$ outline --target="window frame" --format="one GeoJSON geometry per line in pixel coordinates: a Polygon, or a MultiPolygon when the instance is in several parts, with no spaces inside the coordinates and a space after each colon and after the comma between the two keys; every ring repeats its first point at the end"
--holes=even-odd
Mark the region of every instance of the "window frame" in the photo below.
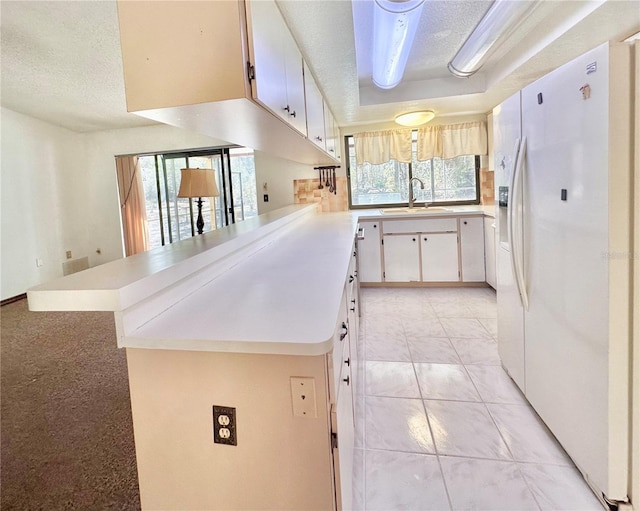
{"type": "MultiPolygon", "coordinates": [[[[387,203],[355,205],[353,204],[351,183],[351,161],[349,149],[350,147],[349,139],[353,139],[353,134],[344,136],[344,153],[346,156],[346,167],[347,187],[349,207],[350,210],[367,209],[379,209],[399,207],[408,207],[408,201],[404,202],[387,203]]],[[[447,206],[466,205],[479,205],[481,201],[480,171],[481,165],[481,159],[480,155],[474,155],[475,175],[476,200],[448,201],[440,201],[430,202],[429,205],[447,206]]],[[[408,180],[413,179],[413,164],[411,162],[404,164],[408,166],[408,180]]],[[[413,204],[418,207],[424,207],[427,203],[424,201],[417,201],[413,204]]]]}
{"type": "MultiPolygon", "coordinates": [[[[196,235],[197,200],[192,198],[179,199],[188,201],[188,212],[181,222],[179,213],[171,209],[178,206],[168,188],[169,178],[167,170],[167,162],[171,160],[184,159],[184,166],[189,167],[191,158],[206,157],[217,157],[220,161],[220,168],[217,177],[220,196],[215,198],[211,203],[211,219],[215,229],[234,224],[239,221],[235,210],[237,206],[234,202],[233,168],[231,162],[236,150],[249,150],[254,156],[255,150],[237,145],[226,145],[214,147],[147,153],[137,153],[132,156],[148,158],[152,161],[152,169],[148,170],[154,173],[155,191],[155,198],[158,204],[157,216],[153,221],[158,221],[160,245],[149,246],[150,249],[168,245],[196,235]],[[191,236],[181,234],[181,226],[191,231],[191,236]],[[217,213],[220,214],[221,226],[217,226],[217,213]]],[[[175,193],[177,194],[179,184],[175,183],[175,193]]],[[[244,219],[244,208],[239,219],[244,219]]]]}

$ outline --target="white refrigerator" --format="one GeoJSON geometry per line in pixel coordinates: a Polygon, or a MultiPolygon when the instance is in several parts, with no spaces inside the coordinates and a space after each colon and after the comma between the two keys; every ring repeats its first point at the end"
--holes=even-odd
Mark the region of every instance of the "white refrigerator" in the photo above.
{"type": "Polygon", "coordinates": [[[633,121],[632,80],[633,67],[629,45],[609,43],[599,47],[552,72],[517,93],[494,110],[494,146],[496,190],[498,336],[502,364],[581,471],[591,487],[609,501],[628,502],[630,478],[631,312],[630,298],[632,237],[632,125],[633,121]]]}

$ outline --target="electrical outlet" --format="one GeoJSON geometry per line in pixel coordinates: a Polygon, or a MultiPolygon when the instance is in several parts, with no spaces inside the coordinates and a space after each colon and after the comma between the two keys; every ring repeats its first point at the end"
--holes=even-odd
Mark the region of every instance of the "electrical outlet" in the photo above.
{"type": "Polygon", "coordinates": [[[293,415],[296,417],[313,418],[317,418],[316,396],[315,387],[315,379],[311,377],[291,377],[290,381],[292,396],[293,415]]]}
{"type": "Polygon", "coordinates": [[[72,252],[73,251],[69,250],[67,251],[66,252],[66,259],[71,259],[72,257],[72,252]]]}
{"type": "Polygon", "coordinates": [[[236,409],[231,407],[226,407],[213,405],[213,425],[214,443],[217,443],[229,445],[237,445],[236,423],[236,409]]]}
{"type": "Polygon", "coordinates": [[[268,194],[264,194],[263,197],[263,202],[269,202],[269,198],[268,194]]]}

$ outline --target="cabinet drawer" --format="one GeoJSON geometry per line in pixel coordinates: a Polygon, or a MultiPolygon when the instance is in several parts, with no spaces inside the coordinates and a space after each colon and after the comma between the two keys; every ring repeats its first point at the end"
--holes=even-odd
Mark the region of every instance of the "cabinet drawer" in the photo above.
{"type": "Polygon", "coordinates": [[[453,232],[457,231],[457,218],[435,218],[433,219],[419,219],[397,220],[386,220],[382,222],[383,233],[387,234],[398,233],[418,233],[441,232],[453,232]]]}

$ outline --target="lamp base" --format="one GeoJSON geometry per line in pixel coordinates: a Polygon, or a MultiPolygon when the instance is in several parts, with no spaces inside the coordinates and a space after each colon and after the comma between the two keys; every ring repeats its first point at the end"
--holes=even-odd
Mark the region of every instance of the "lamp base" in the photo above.
{"type": "Polygon", "coordinates": [[[204,222],[204,220],[202,214],[202,198],[199,197],[197,202],[198,210],[198,215],[196,225],[198,234],[203,234],[204,222]]]}

